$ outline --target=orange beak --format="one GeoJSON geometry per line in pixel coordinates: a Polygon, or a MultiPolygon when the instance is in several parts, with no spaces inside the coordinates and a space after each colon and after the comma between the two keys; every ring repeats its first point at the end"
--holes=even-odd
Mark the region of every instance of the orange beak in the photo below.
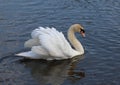
{"type": "Polygon", "coordinates": [[[83,36],[81,37],[85,37],[85,33],[81,32],[79,33],[83,36]]]}

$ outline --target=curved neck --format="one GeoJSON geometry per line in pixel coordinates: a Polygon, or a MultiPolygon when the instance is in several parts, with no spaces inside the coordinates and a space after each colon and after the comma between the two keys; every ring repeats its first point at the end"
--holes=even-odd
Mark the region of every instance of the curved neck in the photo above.
{"type": "Polygon", "coordinates": [[[84,53],[84,51],[83,47],[76,37],[75,34],[74,28],[72,27],[70,27],[68,31],[68,35],[67,33],[68,37],[68,39],[75,49],[76,50],[80,52],[80,53],[84,53]]]}

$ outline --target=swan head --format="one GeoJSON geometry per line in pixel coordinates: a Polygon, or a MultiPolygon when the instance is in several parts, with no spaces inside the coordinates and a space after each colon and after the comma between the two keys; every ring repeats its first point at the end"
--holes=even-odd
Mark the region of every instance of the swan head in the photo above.
{"type": "Polygon", "coordinates": [[[84,38],[85,36],[85,31],[83,27],[79,24],[73,24],[70,28],[75,32],[79,32],[84,38]]]}

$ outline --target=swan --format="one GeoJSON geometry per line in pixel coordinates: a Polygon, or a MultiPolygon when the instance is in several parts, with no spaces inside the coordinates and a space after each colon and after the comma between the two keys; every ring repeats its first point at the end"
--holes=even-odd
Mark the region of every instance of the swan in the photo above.
{"type": "Polygon", "coordinates": [[[45,27],[40,27],[32,31],[31,36],[32,38],[26,41],[24,44],[25,47],[31,48],[31,50],[26,52],[22,52],[15,55],[18,56],[22,56],[26,58],[34,59],[38,59],[53,60],[58,60],[67,59],[71,58],[75,56],[84,54],[84,49],[82,45],[77,38],[76,39],[75,33],[78,32],[84,37],[85,37],[85,31],[83,27],[79,24],[73,24],[73,26],[72,24],[68,30],[67,34],[69,42],[67,40],[63,34],[62,32],[57,31],[54,27],[50,28],[49,27],[43,28],[45,27]],[[70,46],[72,45],[74,48],[74,49],[70,46]]]}

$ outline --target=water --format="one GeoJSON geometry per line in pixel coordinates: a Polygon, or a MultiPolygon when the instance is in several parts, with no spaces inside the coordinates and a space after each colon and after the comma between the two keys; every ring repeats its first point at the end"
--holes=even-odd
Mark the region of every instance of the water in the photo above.
{"type": "Polygon", "coordinates": [[[33,0],[9,0],[0,0],[0,85],[120,85],[120,80],[119,82],[120,76],[120,1],[118,0],[61,0],[33,0]],[[26,40],[30,38],[31,31],[39,26],[53,26],[57,28],[57,30],[62,31],[66,35],[67,30],[70,25],[76,23],[81,23],[84,27],[86,31],[86,38],[81,38],[78,34],[77,36],[83,45],[85,49],[85,54],[82,56],[78,56],[74,58],[69,60],[57,61],[50,61],[48,62],[44,60],[25,60],[21,57],[14,56],[15,53],[21,52],[27,50],[22,46],[26,40]]]}

